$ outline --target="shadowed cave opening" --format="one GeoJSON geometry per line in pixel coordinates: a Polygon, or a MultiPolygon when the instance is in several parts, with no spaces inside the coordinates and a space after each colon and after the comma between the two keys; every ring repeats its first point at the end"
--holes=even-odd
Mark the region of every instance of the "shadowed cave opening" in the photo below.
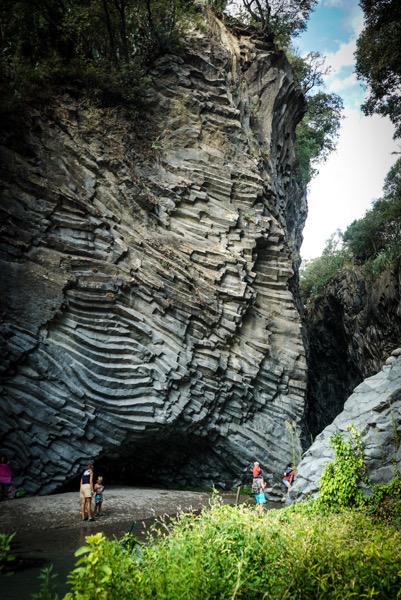
{"type": "MultiPolygon", "coordinates": [[[[123,485],[141,487],[159,487],[173,489],[210,489],[214,486],[223,489],[231,489],[243,477],[243,473],[239,465],[231,464],[221,454],[214,451],[210,438],[201,438],[193,435],[185,437],[181,432],[163,438],[154,436],[149,440],[134,444],[130,443],[111,453],[106,452],[94,461],[94,476],[103,475],[105,485],[123,485]]],[[[85,462],[80,467],[78,475],[56,490],[56,494],[79,490],[79,485],[81,473],[86,466],[85,462]]]]}

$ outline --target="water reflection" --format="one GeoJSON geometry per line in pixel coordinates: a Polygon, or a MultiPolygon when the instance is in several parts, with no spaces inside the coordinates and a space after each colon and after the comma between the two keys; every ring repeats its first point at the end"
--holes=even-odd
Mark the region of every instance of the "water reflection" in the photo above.
{"type": "MultiPolygon", "coordinates": [[[[56,592],[62,598],[70,589],[66,583],[67,575],[73,568],[77,559],[73,554],[79,547],[85,544],[85,536],[102,531],[110,539],[121,537],[132,530],[138,540],[145,542],[151,531],[152,526],[161,518],[150,518],[136,523],[133,528],[133,520],[107,523],[107,516],[104,520],[100,519],[93,523],[84,523],[74,528],[44,531],[33,531],[17,532],[13,540],[12,551],[18,559],[15,564],[14,574],[10,576],[0,575],[0,600],[31,600],[31,595],[38,592],[40,588],[40,582],[38,578],[43,568],[53,564],[53,573],[58,574],[56,592]],[[19,568],[20,564],[24,568],[19,568]]],[[[280,508],[276,503],[268,503],[265,508],[270,509],[280,508]]]]}
{"type": "MultiPolygon", "coordinates": [[[[58,575],[56,591],[61,597],[69,591],[69,586],[65,583],[68,574],[74,566],[76,561],[74,554],[77,548],[85,544],[85,536],[102,531],[109,539],[120,538],[125,534],[129,532],[133,524],[132,521],[109,524],[99,521],[92,523],[85,524],[75,529],[65,529],[45,531],[25,532],[17,532],[13,540],[12,551],[17,558],[14,564],[14,574],[9,576],[0,575],[0,600],[30,600],[32,594],[40,590],[40,582],[38,578],[43,568],[53,564],[53,572],[58,575]]],[[[151,526],[156,520],[152,518],[137,524],[134,531],[135,537],[141,541],[145,541],[151,526]]]]}

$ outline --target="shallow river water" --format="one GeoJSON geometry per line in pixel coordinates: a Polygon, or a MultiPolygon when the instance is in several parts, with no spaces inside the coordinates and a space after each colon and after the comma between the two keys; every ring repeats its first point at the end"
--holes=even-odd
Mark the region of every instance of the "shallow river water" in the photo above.
{"type": "MultiPolygon", "coordinates": [[[[133,535],[141,542],[145,542],[151,527],[160,518],[150,518],[139,521],[134,525],[133,521],[123,521],[108,523],[107,516],[100,518],[93,523],[83,523],[80,527],[73,528],[51,529],[47,531],[18,531],[15,535],[12,545],[12,552],[17,559],[12,563],[14,571],[11,575],[0,574],[0,600],[31,600],[32,594],[39,592],[41,583],[39,577],[43,568],[53,565],[53,573],[57,574],[55,591],[61,599],[71,589],[66,582],[68,573],[72,570],[77,560],[73,553],[81,546],[85,545],[85,536],[102,531],[110,539],[121,537],[132,530],[133,535]]],[[[266,509],[278,509],[277,503],[267,503],[266,509]]]]}
{"type": "MultiPolygon", "coordinates": [[[[13,540],[12,551],[17,560],[13,564],[14,573],[10,575],[0,575],[0,600],[30,600],[32,594],[38,592],[40,588],[40,582],[38,578],[43,568],[53,564],[53,572],[58,575],[56,581],[58,585],[55,590],[61,597],[71,589],[66,583],[67,575],[73,568],[77,559],[73,554],[79,547],[85,544],[85,536],[101,531],[111,539],[115,536],[120,538],[131,529],[133,521],[108,524],[100,519],[93,523],[85,523],[81,528],[30,532],[17,532],[13,540]]],[[[134,536],[139,540],[144,541],[150,526],[154,523],[156,519],[149,519],[135,525],[134,536]]]]}

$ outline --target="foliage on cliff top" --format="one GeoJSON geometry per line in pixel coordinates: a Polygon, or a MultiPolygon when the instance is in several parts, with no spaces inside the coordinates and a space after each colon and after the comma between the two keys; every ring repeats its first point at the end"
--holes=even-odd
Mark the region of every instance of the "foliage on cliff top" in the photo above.
{"type": "Polygon", "coordinates": [[[300,291],[302,300],[305,304],[311,299],[316,299],[320,297],[324,294],[328,283],[343,267],[351,262],[351,256],[349,250],[343,246],[342,241],[343,236],[341,231],[337,230],[328,240],[321,256],[301,263],[300,274],[300,291]]]}
{"type": "Polygon", "coordinates": [[[278,44],[285,47],[289,46],[291,39],[297,36],[305,30],[311,13],[318,3],[318,0],[287,0],[284,2],[281,0],[244,0],[240,1],[228,0],[227,5],[243,19],[245,13],[250,21],[260,29],[260,31],[267,35],[272,35],[278,44]]]}
{"type": "Polygon", "coordinates": [[[159,55],[178,46],[186,18],[193,11],[193,3],[185,0],[93,0],[36,0],[5,0],[0,6],[0,82],[3,100],[8,99],[7,109],[20,99],[65,86],[70,92],[85,90],[87,94],[98,97],[103,104],[119,102],[135,103],[142,96],[141,91],[146,84],[146,68],[159,55]]]}
{"type": "Polygon", "coordinates": [[[363,217],[350,224],[344,233],[337,231],[328,241],[322,255],[303,264],[300,273],[300,289],[302,298],[305,304],[309,299],[316,299],[323,293],[327,284],[342,268],[355,265],[362,266],[367,276],[375,276],[391,266],[401,255],[401,158],[396,161],[384,180],[383,197],[373,202],[371,209],[367,211],[363,217]]]}
{"type": "MultiPolygon", "coordinates": [[[[363,217],[350,224],[343,235],[344,246],[327,256],[327,252],[304,265],[301,275],[301,294],[304,302],[317,297],[322,291],[327,282],[350,260],[359,265],[363,265],[367,274],[376,275],[392,265],[401,256],[401,164],[399,158],[385,178],[382,198],[375,201],[363,217]],[[344,260],[344,251],[348,254],[344,260]]],[[[357,41],[356,62],[356,71],[359,78],[366,83],[369,95],[361,107],[367,116],[376,113],[390,118],[396,127],[395,138],[401,138],[401,98],[399,92],[401,81],[401,5],[399,0],[361,0],[360,5],[364,14],[364,28],[357,41]]]]}
{"type": "Polygon", "coordinates": [[[384,116],[388,116],[396,127],[395,138],[401,138],[401,97],[400,93],[401,81],[401,3],[397,0],[361,0],[360,5],[364,13],[364,28],[357,41],[356,62],[356,71],[358,78],[367,84],[368,96],[362,107],[366,115],[378,114],[384,116]]]}
{"type": "Polygon", "coordinates": [[[367,211],[364,217],[351,223],[345,231],[344,240],[357,261],[363,263],[374,260],[383,252],[397,246],[401,251],[401,159],[398,159],[386,176],[383,188],[383,197],[374,202],[371,209],[367,211]]]}

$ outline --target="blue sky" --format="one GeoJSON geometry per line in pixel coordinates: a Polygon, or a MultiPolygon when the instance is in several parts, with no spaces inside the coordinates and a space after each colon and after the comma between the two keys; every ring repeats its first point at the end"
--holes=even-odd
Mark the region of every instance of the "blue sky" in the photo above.
{"type": "Polygon", "coordinates": [[[397,157],[391,153],[399,149],[399,144],[392,139],[394,128],[389,120],[376,116],[364,117],[360,109],[365,93],[354,72],[356,40],[363,26],[363,15],[357,0],[320,0],[308,23],[308,30],[294,41],[303,56],[310,51],[318,51],[326,57],[326,66],[330,66],[333,72],[325,79],[326,91],[338,94],[343,100],[345,109],[337,149],[324,165],[319,165],[319,175],[311,182],[308,197],[309,212],[304,232],[304,240],[301,250],[302,258],[307,259],[321,255],[328,238],[338,229],[344,231],[353,220],[361,218],[374,200],[381,197],[384,179],[397,157]]]}

